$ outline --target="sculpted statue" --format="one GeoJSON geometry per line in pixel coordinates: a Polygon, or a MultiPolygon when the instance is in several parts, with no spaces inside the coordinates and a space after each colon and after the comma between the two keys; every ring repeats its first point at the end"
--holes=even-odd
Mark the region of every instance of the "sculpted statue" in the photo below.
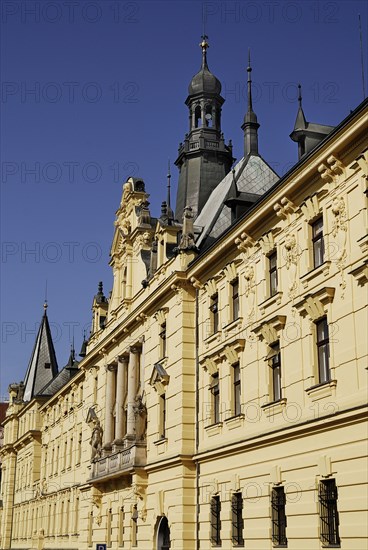
{"type": "Polygon", "coordinates": [[[93,427],[90,441],[91,449],[91,461],[95,460],[101,456],[102,441],[102,437],[103,431],[98,418],[93,418],[93,427]]]}
{"type": "Polygon", "coordinates": [[[144,440],[145,438],[147,423],[147,410],[145,405],[143,402],[141,395],[136,395],[135,401],[133,409],[135,418],[135,425],[136,437],[137,441],[144,440]]]}

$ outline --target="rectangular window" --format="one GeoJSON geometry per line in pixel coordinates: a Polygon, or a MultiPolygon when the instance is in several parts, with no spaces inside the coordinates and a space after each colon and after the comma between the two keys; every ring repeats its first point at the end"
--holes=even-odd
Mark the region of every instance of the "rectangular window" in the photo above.
{"type": "Polygon", "coordinates": [[[270,296],[276,295],[277,291],[278,284],[277,269],[277,253],[275,252],[269,256],[269,278],[270,292],[270,296]]]}
{"type": "Polygon", "coordinates": [[[338,528],[339,524],[337,506],[338,494],[335,479],[328,480],[320,481],[319,488],[320,522],[320,537],[321,541],[324,545],[335,546],[339,546],[340,544],[339,532],[338,528]]]}
{"type": "Polygon", "coordinates": [[[271,378],[272,400],[274,401],[278,401],[282,398],[281,377],[281,360],[280,355],[279,342],[271,346],[273,352],[272,354],[270,366],[271,366],[271,378]]]}
{"type": "Polygon", "coordinates": [[[318,363],[318,369],[319,383],[325,383],[330,381],[329,354],[329,335],[327,318],[325,317],[316,323],[316,327],[318,363]]]}
{"type": "Polygon", "coordinates": [[[244,522],[243,521],[243,502],[242,493],[238,492],[233,494],[232,499],[232,539],[233,545],[239,547],[244,546],[243,529],[244,522]]]}
{"type": "Polygon", "coordinates": [[[160,397],[160,435],[159,433],[160,438],[165,438],[166,436],[166,397],[164,392],[160,397]]]}
{"type": "Polygon", "coordinates": [[[217,332],[218,332],[219,325],[218,304],[218,294],[216,294],[211,297],[211,303],[210,307],[211,315],[211,324],[212,332],[213,334],[217,332]]]}
{"type": "Polygon", "coordinates": [[[219,379],[219,375],[220,374],[216,373],[212,375],[211,387],[212,401],[212,423],[216,424],[216,423],[220,422],[220,402],[219,379]]]}
{"type": "Polygon", "coordinates": [[[238,319],[239,315],[239,281],[237,277],[231,284],[232,290],[232,321],[234,321],[238,319]]]}
{"type": "Polygon", "coordinates": [[[162,358],[166,357],[166,322],[160,326],[160,334],[159,332],[160,340],[160,358],[162,358]]]}
{"type": "Polygon", "coordinates": [[[233,365],[233,406],[234,404],[233,411],[235,416],[240,415],[241,413],[241,388],[240,369],[240,365],[241,364],[237,363],[233,365]]]}
{"type": "Polygon", "coordinates": [[[313,264],[315,268],[321,265],[324,261],[324,249],[323,226],[323,218],[321,217],[312,224],[312,232],[313,254],[313,264]]]}
{"type": "Polygon", "coordinates": [[[215,496],[211,498],[211,522],[210,520],[211,526],[211,542],[213,546],[221,546],[221,538],[220,534],[221,530],[221,522],[220,518],[221,510],[221,504],[219,496],[215,496]]]}
{"type": "Polygon", "coordinates": [[[286,501],[284,487],[273,487],[271,496],[272,518],[272,540],[273,544],[278,546],[280,545],[285,546],[287,545],[286,530],[286,524],[287,526],[285,509],[286,501]]]}

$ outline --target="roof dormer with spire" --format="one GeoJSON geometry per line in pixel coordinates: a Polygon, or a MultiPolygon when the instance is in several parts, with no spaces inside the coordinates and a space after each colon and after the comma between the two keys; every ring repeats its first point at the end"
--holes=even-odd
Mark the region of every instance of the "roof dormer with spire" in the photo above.
{"type": "Polygon", "coordinates": [[[309,152],[331,132],[334,128],[333,126],[323,125],[316,123],[307,122],[302,105],[302,98],[301,85],[298,83],[298,111],[293,131],[290,135],[290,138],[294,141],[298,143],[298,159],[300,160],[303,156],[309,152]]]}

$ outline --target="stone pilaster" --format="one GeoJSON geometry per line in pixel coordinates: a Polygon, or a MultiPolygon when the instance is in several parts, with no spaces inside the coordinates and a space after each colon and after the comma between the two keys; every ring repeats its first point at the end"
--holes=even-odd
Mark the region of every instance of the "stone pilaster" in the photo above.
{"type": "Polygon", "coordinates": [[[115,373],[116,369],[116,365],[112,364],[107,366],[106,371],[107,374],[106,379],[106,402],[105,406],[106,412],[105,420],[104,441],[104,449],[108,451],[112,449],[112,442],[114,438],[114,424],[113,409],[115,401],[115,397],[116,375],[115,373]]]}

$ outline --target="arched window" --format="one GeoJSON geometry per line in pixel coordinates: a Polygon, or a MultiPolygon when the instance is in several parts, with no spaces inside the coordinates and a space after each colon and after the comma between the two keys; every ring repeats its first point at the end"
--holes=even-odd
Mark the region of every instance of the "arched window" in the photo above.
{"type": "Polygon", "coordinates": [[[195,109],[195,128],[201,127],[202,125],[201,111],[201,107],[198,105],[195,109]]]}
{"type": "Polygon", "coordinates": [[[212,106],[209,104],[207,104],[205,110],[205,125],[208,127],[212,128],[213,124],[212,110],[212,106]]]}
{"type": "Polygon", "coordinates": [[[171,548],[170,535],[170,531],[167,518],[163,516],[159,522],[158,526],[157,535],[157,550],[168,550],[171,548]]]}

